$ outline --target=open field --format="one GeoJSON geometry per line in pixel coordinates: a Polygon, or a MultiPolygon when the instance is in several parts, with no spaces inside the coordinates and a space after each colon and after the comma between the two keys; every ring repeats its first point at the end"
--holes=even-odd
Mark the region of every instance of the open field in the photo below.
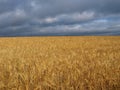
{"type": "Polygon", "coordinates": [[[114,36],[106,37],[97,37],[94,36],[90,37],[40,37],[8,38],[0,38],[0,90],[120,90],[120,38],[119,36],[113,37],[114,36]]]}

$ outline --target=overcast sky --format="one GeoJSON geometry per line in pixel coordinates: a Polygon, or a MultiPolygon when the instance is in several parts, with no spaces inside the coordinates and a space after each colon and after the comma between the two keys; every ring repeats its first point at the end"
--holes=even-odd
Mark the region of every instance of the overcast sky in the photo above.
{"type": "Polygon", "coordinates": [[[120,35],[120,0],[0,0],[0,36],[21,36],[40,35],[120,35]]]}

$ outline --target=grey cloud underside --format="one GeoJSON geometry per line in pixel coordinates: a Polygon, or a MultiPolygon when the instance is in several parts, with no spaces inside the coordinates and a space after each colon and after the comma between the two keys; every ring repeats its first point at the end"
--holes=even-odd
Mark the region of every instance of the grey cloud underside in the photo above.
{"type": "Polygon", "coordinates": [[[21,0],[0,0],[0,36],[28,36],[33,35],[31,36],[38,35],[120,35],[120,0],[21,0]]]}

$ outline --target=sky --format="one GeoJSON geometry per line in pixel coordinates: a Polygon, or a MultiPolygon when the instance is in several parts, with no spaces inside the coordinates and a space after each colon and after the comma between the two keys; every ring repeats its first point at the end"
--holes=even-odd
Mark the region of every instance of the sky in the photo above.
{"type": "Polygon", "coordinates": [[[120,35],[120,0],[0,0],[0,36],[27,36],[56,35],[120,35]]]}

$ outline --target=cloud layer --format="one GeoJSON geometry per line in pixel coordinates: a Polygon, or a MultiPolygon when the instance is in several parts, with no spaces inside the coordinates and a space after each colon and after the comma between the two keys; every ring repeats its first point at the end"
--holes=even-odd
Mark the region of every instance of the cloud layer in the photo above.
{"type": "Polygon", "coordinates": [[[120,35],[120,0],[21,0],[0,0],[0,36],[22,36],[41,35],[120,35]]]}

